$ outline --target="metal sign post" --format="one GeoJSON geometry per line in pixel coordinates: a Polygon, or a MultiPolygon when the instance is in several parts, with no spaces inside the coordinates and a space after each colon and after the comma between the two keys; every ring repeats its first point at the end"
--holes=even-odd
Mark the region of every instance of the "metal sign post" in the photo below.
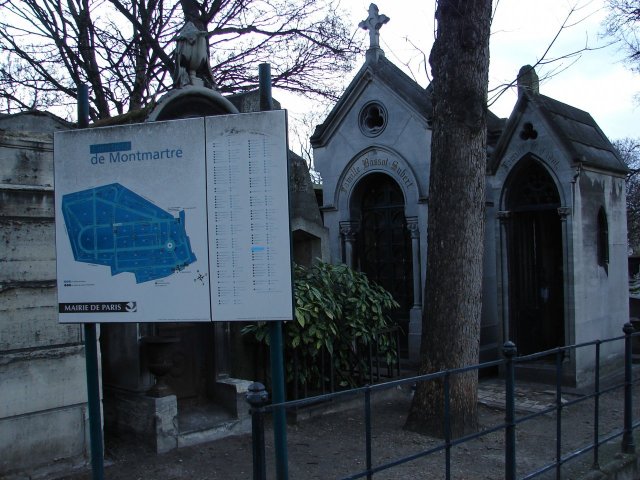
{"type": "MultiPolygon", "coordinates": [[[[97,347],[96,323],[84,323],[85,356],[86,366],[88,411],[90,431],[90,440],[92,475],[93,480],[104,480],[104,466],[100,398],[99,375],[97,347]]],[[[80,85],[78,91],[78,126],[85,129],[88,125],[88,111],[89,107],[88,96],[88,86],[80,85]]]]}
{"type": "MultiPolygon", "coordinates": [[[[272,381],[272,402],[277,404],[286,402],[285,385],[284,360],[283,326],[282,321],[275,321],[270,324],[270,357],[272,381]]],[[[274,442],[276,461],[276,472],[278,480],[288,480],[288,474],[286,412],[284,408],[277,408],[274,413],[273,419],[274,427],[274,442]]],[[[260,95],[260,110],[267,111],[273,109],[273,103],[271,85],[271,72],[269,63],[261,63],[259,67],[260,95]]]]}
{"type": "Polygon", "coordinates": [[[104,480],[104,467],[102,433],[100,401],[99,374],[97,348],[96,323],[85,323],[84,328],[86,369],[88,401],[88,408],[90,431],[90,444],[91,454],[92,476],[93,480],[104,480]]]}
{"type": "MultiPolygon", "coordinates": [[[[285,403],[285,393],[284,370],[282,321],[274,321],[269,324],[270,340],[270,355],[272,382],[272,400],[273,404],[285,403]]],[[[273,413],[274,437],[274,446],[276,461],[276,472],[278,480],[288,480],[287,440],[286,419],[286,411],[284,407],[278,407],[273,413]]]]}

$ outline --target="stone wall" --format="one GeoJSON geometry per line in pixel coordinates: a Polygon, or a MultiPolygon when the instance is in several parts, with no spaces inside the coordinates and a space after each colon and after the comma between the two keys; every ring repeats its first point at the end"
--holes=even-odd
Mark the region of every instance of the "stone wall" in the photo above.
{"type": "Polygon", "coordinates": [[[0,130],[0,243],[2,247],[0,260],[0,395],[0,478],[19,478],[39,472],[66,469],[73,465],[86,463],[88,444],[88,422],[84,352],[81,327],[77,325],[59,325],[57,319],[53,193],[53,148],[51,135],[0,130]]]}
{"type": "MultiPolygon", "coordinates": [[[[628,262],[626,218],[625,178],[621,176],[614,176],[584,169],[580,174],[577,183],[576,221],[574,231],[575,299],[575,343],[621,336],[623,325],[629,321],[628,262]],[[599,263],[598,255],[598,214],[601,207],[606,213],[607,222],[608,255],[606,266],[599,263]]],[[[582,349],[576,352],[577,373],[577,383],[593,383],[593,369],[595,362],[595,353],[586,349],[582,349]]],[[[605,373],[622,365],[623,341],[605,344],[601,348],[601,358],[605,365],[605,373]]]]}

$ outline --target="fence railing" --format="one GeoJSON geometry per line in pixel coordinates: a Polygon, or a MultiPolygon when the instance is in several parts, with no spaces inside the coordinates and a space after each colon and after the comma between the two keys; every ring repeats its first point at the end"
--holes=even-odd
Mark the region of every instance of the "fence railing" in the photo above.
{"type": "MultiPolygon", "coordinates": [[[[629,322],[623,328],[624,336],[561,347],[530,355],[517,357],[516,345],[508,341],[503,348],[503,359],[470,366],[376,384],[354,389],[291,401],[276,405],[268,405],[268,396],[262,384],[256,382],[251,387],[247,399],[251,406],[253,439],[253,480],[266,480],[266,463],[264,432],[264,416],[276,409],[295,409],[324,402],[335,402],[348,397],[359,396],[364,397],[364,417],[365,421],[364,446],[365,469],[346,476],[342,480],[363,478],[372,479],[376,474],[444,451],[444,478],[451,479],[451,452],[454,447],[484,436],[502,431],[504,436],[504,479],[516,480],[516,462],[518,451],[516,444],[516,430],[539,417],[552,413],[556,415],[555,438],[555,456],[540,468],[526,473],[521,479],[532,479],[555,470],[555,479],[561,479],[561,467],[570,460],[592,453],[592,468],[599,468],[601,446],[621,437],[621,453],[635,453],[633,431],[640,423],[633,420],[633,410],[632,339],[639,335],[629,322]],[[444,386],[444,413],[443,424],[444,440],[426,449],[373,466],[371,425],[372,421],[371,394],[404,386],[414,386],[419,382],[429,382],[442,379],[444,386]],[[496,366],[503,369],[505,400],[505,422],[474,433],[456,438],[451,438],[450,389],[452,376],[470,372],[477,373],[485,369],[495,370],[496,366]],[[515,374],[517,365],[543,360],[553,359],[555,363],[555,398],[552,405],[522,416],[516,416],[516,385],[515,374]],[[577,351],[590,347],[594,350],[594,367],[593,388],[587,393],[570,400],[563,400],[563,369],[568,358],[576,355],[577,351]],[[593,431],[590,441],[571,451],[563,454],[562,418],[564,409],[593,399],[593,431]],[[601,389],[601,347],[614,342],[624,342],[624,380],[601,389]],[[604,435],[600,433],[600,400],[602,396],[617,390],[624,391],[624,412],[622,425],[604,435]]],[[[496,479],[501,477],[501,472],[496,472],[496,479]]]]}

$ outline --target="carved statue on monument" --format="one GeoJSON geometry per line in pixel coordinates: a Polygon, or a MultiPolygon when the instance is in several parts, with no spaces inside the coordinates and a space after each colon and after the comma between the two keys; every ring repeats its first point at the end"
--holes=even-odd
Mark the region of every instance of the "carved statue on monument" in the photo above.
{"type": "Polygon", "coordinates": [[[177,43],[175,53],[175,70],[173,76],[174,87],[179,88],[191,85],[198,86],[203,86],[208,88],[215,89],[215,83],[209,62],[207,32],[199,29],[193,23],[189,20],[181,30],[176,38],[177,43]]]}

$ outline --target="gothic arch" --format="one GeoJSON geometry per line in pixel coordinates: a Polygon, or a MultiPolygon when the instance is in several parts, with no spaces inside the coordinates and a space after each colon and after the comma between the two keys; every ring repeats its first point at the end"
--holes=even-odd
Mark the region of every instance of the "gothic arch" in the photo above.
{"type": "Polygon", "coordinates": [[[501,210],[508,211],[514,209],[514,203],[536,203],[539,207],[545,204],[554,205],[553,209],[565,204],[563,191],[553,168],[533,154],[529,153],[518,160],[506,175],[501,194],[501,210]],[[524,184],[527,191],[518,191],[524,184]],[[532,175],[529,182],[524,181],[532,175]]]}
{"type": "Polygon", "coordinates": [[[339,211],[348,212],[351,205],[351,198],[357,185],[367,176],[374,173],[383,173],[394,179],[402,191],[405,201],[407,216],[416,216],[419,199],[423,196],[419,182],[409,162],[394,150],[378,146],[364,149],[353,157],[344,168],[337,180],[334,193],[334,205],[339,211]]]}

